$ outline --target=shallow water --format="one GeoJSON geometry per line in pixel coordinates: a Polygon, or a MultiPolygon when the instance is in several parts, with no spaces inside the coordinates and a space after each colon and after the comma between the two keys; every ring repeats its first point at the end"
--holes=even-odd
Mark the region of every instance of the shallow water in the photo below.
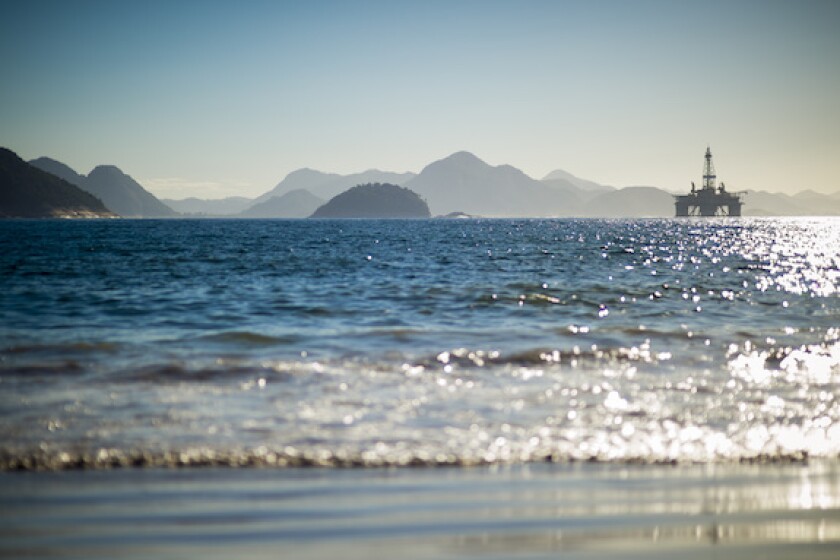
{"type": "Polygon", "coordinates": [[[740,219],[706,220],[131,221],[2,221],[0,231],[0,466],[7,469],[204,464],[239,465],[370,465],[507,463],[553,460],[726,462],[840,457],[840,219],[740,219]]]}
{"type": "Polygon", "coordinates": [[[589,558],[765,558],[836,558],[840,549],[840,475],[836,462],[807,464],[662,466],[606,464],[527,465],[426,469],[160,469],[0,474],[0,556],[20,558],[340,558],[345,559],[390,558],[589,558]]]}

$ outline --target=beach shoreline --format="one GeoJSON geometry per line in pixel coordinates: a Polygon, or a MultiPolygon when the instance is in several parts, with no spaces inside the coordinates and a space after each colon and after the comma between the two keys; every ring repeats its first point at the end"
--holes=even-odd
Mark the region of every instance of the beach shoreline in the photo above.
{"type": "Polygon", "coordinates": [[[562,556],[575,558],[642,557],[741,557],[746,558],[835,557],[840,549],[840,464],[832,459],[797,463],[749,464],[653,465],[581,463],[470,467],[333,469],[327,468],[254,469],[240,468],[135,469],[84,471],[0,473],[0,517],[0,556],[36,558],[246,557],[251,558],[359,558],[382,557],[419,558],[537,558],[562,556]]]}

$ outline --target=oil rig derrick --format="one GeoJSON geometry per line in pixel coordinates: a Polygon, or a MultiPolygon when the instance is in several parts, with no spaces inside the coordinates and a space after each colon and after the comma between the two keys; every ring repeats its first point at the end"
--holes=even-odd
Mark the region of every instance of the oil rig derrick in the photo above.
{"type": "Polygon", "coordinates": [[[684,195],[675,195],[676,216],[740,216],[743,204],[742,193],[731,193],[727,191],[723,182],[716,186],[716,176],[710,148],[706,149],[702,188],[697,189],[692,181],[691,193],[684,195]]]}

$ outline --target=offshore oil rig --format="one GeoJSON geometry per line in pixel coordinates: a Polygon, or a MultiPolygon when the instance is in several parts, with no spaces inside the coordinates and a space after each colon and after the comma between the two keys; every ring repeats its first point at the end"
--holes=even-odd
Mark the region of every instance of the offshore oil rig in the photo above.
{"type": "Polygon", "coordinates": [[[742,193],[731,193],[726,191],[724,183],[720,182],[720,187],[716,187],[716,176],[712,160],[712,155],[709,147],[706,149],[702,188],[698,190],[692,181],[690,194],[684,195],[674,195],[676,211],[676,216],[740,216],[743,204],[742,193]]]}

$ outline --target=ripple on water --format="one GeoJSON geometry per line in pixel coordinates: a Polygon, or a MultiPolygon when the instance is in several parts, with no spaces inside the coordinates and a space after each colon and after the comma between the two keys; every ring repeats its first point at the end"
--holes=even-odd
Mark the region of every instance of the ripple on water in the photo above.
{"type": "Polygon", "coordinates": [[[0,291],[1,335],[7,342],[0,352],[0,466],[7,469],[169,465],[410,465],[512,463],[532,461],[696,462],[777,461],[840,456],[838,305],[840,226],[837,220],[743,220],[738,221],[654,220],[516,220],[376,222],[228,222],[0,223],[0,229],[25,228],[27,235],[0,235],[0,270],[7,270],[7,289],[0,291]]]}
{"type": "Polygon", "coordinates": [[[498,352],[457,348],[395,367],[392,361],[280,362],[246,366],[220,363],[214,368],[159,368],[150,372],[141,370],[122,381],[138,390],[121,391],[107,402],[87,401],[83,414],[44,412],[43,421],[62,427],[57,438],[35,437],[31,443],[2,449],[4,469],[187,465],[265,466],[357,466],[513,463],[537,461],[702,462],[735,461],[783,461],[840,456],[840,411],[833,390],[840,381],[840,344],[835,341],[798,348],[728,348],[726,375],[716,370],[685,370],[666,353],[647,347],[563,352],[540,350],[508,356],[498,352]],[[80,445],[95,430],[102,417],[111,419],[108,431],[80,445]],[[108,407],[144,411],[143,417],[119,418],[108,407]],[[162,445],[148,443],[163,434],[162,445]],[[64,437],[68,432],[79,433],[78,439],[64,437]]]}

